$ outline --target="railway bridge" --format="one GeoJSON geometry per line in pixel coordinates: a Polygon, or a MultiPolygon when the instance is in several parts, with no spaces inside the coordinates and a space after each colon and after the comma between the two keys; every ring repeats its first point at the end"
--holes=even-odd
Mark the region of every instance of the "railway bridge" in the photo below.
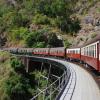
{"type": "MultiPolygon", "coordinates": [[[[44,63],[49,63],[51,67],[51,64],[54,64],[65,69],[64,74],[63,73],[62,77],[58,78],[58,80],[57,80],[59,83],[58,87],[55,89],[59,91],[58,95],[56,96],[56,100],[100,100],[100,89],[97,84],[95,80],[93,78],[90,73],[89,73],[84,69],[80,67],[81,66],[65,61],[67,60],[53,58],[47,57],[32,56],[26,55],[15,55],[19,57],[20,57],[24,65],[25,63],[26,67],[26,71],[29,72],[30,70],[30,64],[34,64],[35,61],[41,62],[41,68],[44,61],[44,63]]],[[[51,89],[53,84],[56,84],[54,83],[49,86],[49,87],[45,89],[35,96],[36,97],[31,98],[31,100],[37,100],[38,96],[42,94],[43,95],[43,99],[42,97],[41,100],[45,100],[45,92],[48,90],[52,90],[51,89]]],[[[51,96],[54,91],[52,92],[50,91],[49,94],[49,100],[52,100],[51,96]]]]}

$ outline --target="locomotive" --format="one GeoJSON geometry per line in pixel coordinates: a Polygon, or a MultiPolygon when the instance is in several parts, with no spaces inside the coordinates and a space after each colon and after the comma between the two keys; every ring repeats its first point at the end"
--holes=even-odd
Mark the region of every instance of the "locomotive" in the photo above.
{"type": "Polygon", "coordinates": [[[12,53],[23,54],[35,55],[48,56],[53,56],[57,57],[66,58],[70,60],[80,61],[84,63],[85,64],[89,65],[97,71],[100,72],[100,35],[96,37],[93,40],[88,42],[82,46],[78,47],[67,48],[63,47],[49,48],[6,48],[2,49],[8,51],[12,53]]]}

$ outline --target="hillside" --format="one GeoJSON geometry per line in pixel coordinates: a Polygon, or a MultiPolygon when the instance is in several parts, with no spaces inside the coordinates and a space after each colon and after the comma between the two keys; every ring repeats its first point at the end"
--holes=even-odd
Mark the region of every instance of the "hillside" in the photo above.
{"type": "Polygon", "coordinates": [[[99,34],[100,34],[100,2],[98,2],[93,5],[95,6],[90,7],[89,10],[82,15],[78,14],[76,15],[79,17],[81,24],[81,30],[78,32],[78,36],[73,40],[75,41],[73,45],[81,45],[87,42],[88,41],[92,40],[94,38],[99,34]]]}
{"type": "Polygon", "coordinates": [[[81,45],[85,42],[95,37],[98,32],[99,35],[100,24],[98,24],[100,20],[100,8],[99,6],[100,4],[99,0],[72,0],[68,1],[64,0],[38,0],[0,0],[0,47],[54,47],[63,46],[63,45],[67,47],[74,45],[81,45]]]}

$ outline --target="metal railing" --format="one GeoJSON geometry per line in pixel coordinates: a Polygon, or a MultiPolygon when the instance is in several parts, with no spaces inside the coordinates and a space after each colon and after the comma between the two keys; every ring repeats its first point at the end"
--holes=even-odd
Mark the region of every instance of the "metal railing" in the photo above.
{"type": "Polygon", "coordinates": [[[66,70],[68,71],[64,71],[64,72],[61,77],[60,77],[49,86],[45,89],[43,90],[35,96],[29,100],[56,100],[54,99],[58,98],[58,96],[59,96],[61,92],[64,88],[68,82],[69,78],[70,78],[70,74],[71,74],[69,69],[66,70]]]}

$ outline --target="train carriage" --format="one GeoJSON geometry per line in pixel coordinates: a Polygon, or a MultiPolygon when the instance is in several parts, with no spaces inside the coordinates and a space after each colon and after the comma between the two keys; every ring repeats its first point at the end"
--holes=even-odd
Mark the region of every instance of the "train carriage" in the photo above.
{"type": "Polygon", "coordinates": [[[78,60],[76,61],[80,60],[81,56],[80,48],[78,47],[74,47],[76,48],[72,48],[66,49],[66,57],[70,59],[71,60],[78,60]]]}
{"type": "Polygon", "coordinates": [[[94,39],[91,41],[90,41],[81,48],[81,60],[85,62],[87,64],[93,67],[95,70],[100,71],[100,35],[98,36],[94,39]]]}
{"type": "Polygon", "coordinates": [[[32,54],[37,55],[49,55],[49,49],[51,48],[34,48],[33,52],[32,53],[32,54]]]}
{"type": "Polygon", "coordinates": [[[52,56],[63,57],[65,57],[65,48],[63,47],[58,47],[56,48],[50,48],[50,54],[48,55],[52,56]]]}
{"type": "Polygon", "coordinates": [[[19,54],[27,54],[27,48],[19,48],[18,51],[19,54]]]}

